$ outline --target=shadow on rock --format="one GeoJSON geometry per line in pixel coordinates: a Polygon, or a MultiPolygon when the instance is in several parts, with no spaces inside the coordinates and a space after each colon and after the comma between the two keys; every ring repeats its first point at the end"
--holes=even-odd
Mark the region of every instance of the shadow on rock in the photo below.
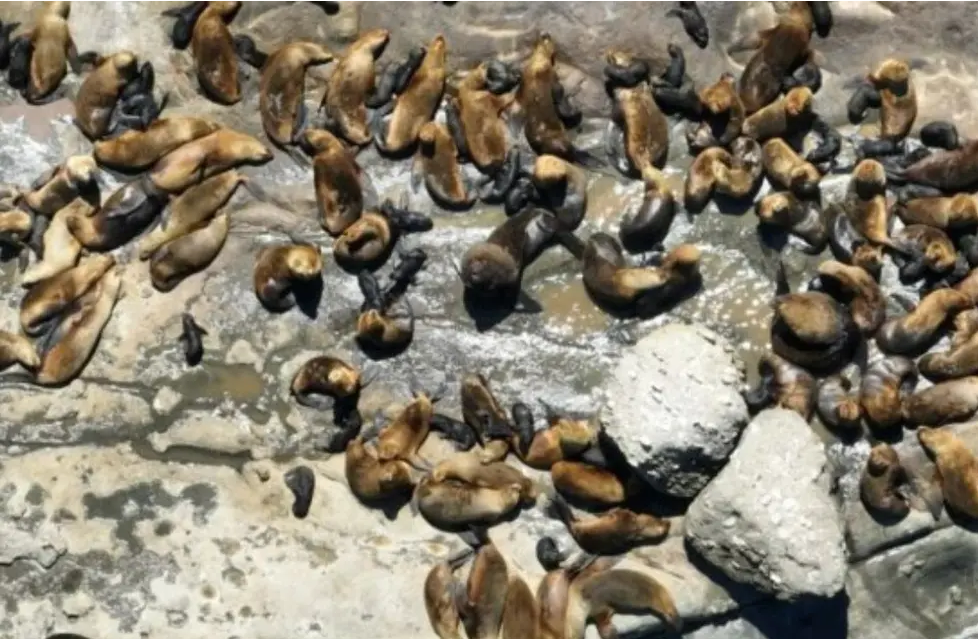
{"type": "Polygon", "coordinates": [[[304,315],[314,320],[318,317],[318,309],[321,301],[324,288],[324,283],[322,278],[318,278],[307,282],[300,282],[295,284],[294,291],[296,301],[296,305],[304,315]]]}
{"type": "Polygon", "coordinates": [[[475,324],[476,328],[479,332],[490,330],[502,322],[514,312],[537,314],[541,313],[543,309],[537,302],[521,291],[511,292],[495,296],[489,297],[476,294],[467,289],[463,292],[463,303],[466,311],[475,324]]]}

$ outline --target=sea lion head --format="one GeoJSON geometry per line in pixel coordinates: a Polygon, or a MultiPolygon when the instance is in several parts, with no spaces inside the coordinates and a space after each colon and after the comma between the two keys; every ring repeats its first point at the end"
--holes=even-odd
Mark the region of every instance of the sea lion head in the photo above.
{"type": "Polygon", "coordinates": [[[701,256],[701,250],[696,246],[692,244],[682,244],[671,251],[667,257],[667,262],[671,264],[676,268],[680,270],[690,270],[694,269],[698,266],[701,256]]]}
{"type": "Polygon", "coordinates": [[[65,1],[55,1],[47,3],[47,10],[52,13],[58,15],[63,18],[67,19],[70,16],[71,2],[65,1]]]}
{"type": "Polygon", "coordinates": [[[776,192],[768,195],[761,199],[756,206],[755,210],[757,217],[765,223],[774,224],[788,223],[789,212],[794,205],[795,201],[791,194],[784,192],[776,192]]]}
{"type": "Polygon", "coordinates": [[[461,277],[466,288],[488,294],[501,293],[513,287],[518,282],[520,271],[519,266],[511,255],[501,247],[495,244],[481,243],[470,248],[463,259],[461,271],[461,277]]]}
{"type": "Polygon", "coordinates": [[[882,247],[872,245],[867,242],[862,242],[856,246],[853,252],[851,261],[853,265],[861,267],[876,278],[878,278],[883,266],[883,254],[882,247]]]}
{"type": "Polygon", "coordinates": [[[808,86],[792,88],[785,96],[785,111],[788,116],[792,117],[796,117],[810,111],[812,106],[813,94],[808,86]]]}
{"type": "Polygon", "coordinates": [[[867,461],[867,469],[872,476],[881,476],[891,467],[900,463],[896,451],[888,444],[875,445],[871,450],[870,455],[867,461]]]}
{"type": "Polygon", "coordinates": [[[313,129],[309,128],[300,136],[299,143],[303,150],[310,155],[314,155],[325,152],[341,149],[345,150],[345,146],[329,131],[322,129],[313,129]]]}
{"type": "Polygon", "coordinates": [[[538,157],[534,166],[533,176],[535,181],[542,186],[551,186],[567,180],[567,165],[563,160],[555,156],[546,154],[538,157]]]}
{"type": "Polygon", "coordinates": [[[733,76],[728,73],[723,73],[716,83],[703,89],[700,94],[700,100],[712,114],[717,115],[727,112],[733,107],[735,98],[733,84],[733,76]]]}
{"type": "Polygon", "coordinates": [[[318,249],[312,246],[306,245],[298,245],[290,248],[286,257],[286,264],[290,272],[296,277],[300,279],[312,279],[320,275],[323,267],[321,255],[318,249]]]}
{"type": "Polygon", "coordinates": [[[944,272],[954,267],[957,257],[952,244],[950,247],[946,242],[932,241],[925,246],[924,252],[925,260],[932,265],[934,269],[940,272],[944,272]]]}
{"type": "Polygon", "coordinates": [[[552,61],[556,54],[556,47],[553,39],[549,33],[545,32],[540,35],[534,49],[534,55],[537,56],[544,57],[552,61]]]}
{"type": "Polygon", "coordinates": [[[886,185],[886,175],[885,170],[882,164],[875,160],[870,159],[866,159],[859,162],[853,171],[851,179],[851,184],[861,199],[867,200],[884,193],[886,185]]]}
{"type": "Polygon", "coordinates": [[[789,178],[792,191],[805,198],[815,199],[820,195],[819,186],[821,175],[816,167],[807,161],[802,163],[791,170],[789,178]]]}
{"type": "Polygon", "coordinates": [[[263,143],[253,136],[228,129],[218,131],[217,145],[225,145],[227,154],[238,158],[242,161],[258,164],[263,164],[273,159],[273,153],[263,143]]]}
{"type": "Polygon", "coordinates": [[[443,65],[444,64],[447,51],[447,43],[444,35],[440,34],[432,39],[428,47],[426,55],[426,61],[430,59],[431,60],[439,65],[443,65]]]}
{"type": "Polygon", "coordinates": [[[348,365],[337,360],[330,367],[327,373],[326,378],[328,386],[336,397],[348,397],[353,395],[360,389],[360,376],[357,370],[348,365]]]}
{"type": "Polygon", "coordinates": [[[886,89],[898,94],[904,93],[908,82],[910,78],[910,68],[906,61],[891,58],[885,60],[876,67],[872,72],[868,74],[867,79],[871,82],[879,89],[886,89]]]}
{"type": "Polygon", "coordinates": [[[241,8],[242,4],[240,1],[215,1],[213,2],[209,2],[207,8],[212,10],[216,14],[221,17],[224,22],[230,22],[241,8]]]}
{"type": "Polygon", "coordinates": [[[121,51],[111,56],[110,62],[121,77],[128,79],[135,77],[139,69],[138,64],[138,60],[135,54],[128,50],[121,51]]]}
{"type": "Polygon", "coordinates": [[[372,52],[375,58],[379,57],[383,54],[390,39],[390,31],[386,29],[376,28],[367,31],[360,35],[359,40],[360,44],[372,52]]]}
{"type": "Polygon", "coordinates": [[[93,157],[89,155],[79,155],[70,157],[65,162],[65,172],[71,184],[76,187],[91,183],[95,176],[97,169],[97,164],[93,157]]]}
{"type": "Polygon", "coordinates": [[[432,153],[438,137],[438,124],[432,121],[422,126],[418,134],[418,139],[423,151],[428,155],[432,153]]]}

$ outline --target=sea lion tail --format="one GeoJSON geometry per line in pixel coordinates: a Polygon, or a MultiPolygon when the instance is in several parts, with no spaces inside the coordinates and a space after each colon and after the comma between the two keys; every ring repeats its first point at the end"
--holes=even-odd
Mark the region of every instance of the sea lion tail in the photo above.
{"type": "Polygon", "coordinates": [[[570,252],[575,258],[579,260],[583,259],[585,244],[574,232],[564,229],[556,229],[555,234],[556,240],[570,252]]]}

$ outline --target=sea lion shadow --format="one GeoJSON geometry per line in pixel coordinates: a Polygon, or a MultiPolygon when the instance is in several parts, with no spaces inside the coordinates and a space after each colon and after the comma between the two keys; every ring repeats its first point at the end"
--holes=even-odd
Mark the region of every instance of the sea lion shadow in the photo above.
{"type": "Polygon", "coordinates": [[[293,289],[297,308],[308,317],[313,320],[317,319],[318,315],[319,306],[322,300],[324,288],[323,278],[321,277],[307,282],[300,282],[295,285],[293,289]]]}
{"type": "Polygon", "coordinates": [[[790,601],[781,601],[748,585],[734,581],[700,555],[688,541],[684,539],[684,547],[690,563],[717,585],[725,590],[739,605],[738,615],[756,627],[763,636],[776,639],[792,635],[800,630],[805,630],[804,636],[811,636],[823,639],[846,639],[849,635],[848,619],[849,597],[845,590],[830,598],[802,596],[790,601]]]}
{"type": "Polygon", "coordinates": [[[358,498],[361,504],[371,509],[380,511],[388,521],[395,521],[398,517],[402,509],[410,503],[411,499],[411,493],[398,495],[376,500],[366,501],[358,498]]]}
{"type": "Polygon", "coordinates": [[[769,224],[759,223],[756,227],[755,233],[759,242],[761,243],[762,247],[770,249],[775,252],[781,253],[788,244],[790,234],[785,230],[769,224]]]}
{"type": "Polygon", "coordinates": [[[951,506],[945,502],[944,506],[944,510],[953,524],[973,533],[978,532],[978,520],[956,510],[951,506]]]}
{"type": "Polygon", "coordinates": [[[743,197],[737,198],[721,194],[715,194],[713,198],[713,202],[720,213],[724,215],[737,216],[742,216],[755,207],[755,197],[761,187],[763,180],[748,194],[743,197]]]}
{"type": "Polygon", "coordinates": [[[874,521],[878,524],[885,527],[896,525],[906,518],[909,514],[909,510],[901,515],[890,513],[867,507],[864,509],[874,521]]]}
{"type": "Polygon", "coordinates": [[[376,361],[381,361],[394,358],[405,352],[413,342],[413,337],[406,342],[393,347],[387,347],[375,346],[356,339],[357,344],[364,355],[371,360],[376,361]]]}
{"type": "Polygon", "coordinates": [[[476,294],[467,289],[463,293],[463,304],[466,312],[473,321],[477,331],[482,332],[490,330],[502,322],[515,312],[536,314],[542,312],[542,306],[521,290],[505,293],[499,296],[487,297],[476,294]]]}

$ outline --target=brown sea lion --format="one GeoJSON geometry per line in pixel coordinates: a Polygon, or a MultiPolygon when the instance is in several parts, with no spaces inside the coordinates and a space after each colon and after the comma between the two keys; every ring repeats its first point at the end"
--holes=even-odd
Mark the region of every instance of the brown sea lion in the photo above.
{"type": "MultiPolygon", "coordinates": [[[[382,309],[372,308],[361,312],[357,318],[355,331],[357,343],[363,348],[378,351],[396,351],[407,347],[413,339],[415,319],[412,307],[407,300],[401,300],[382,309]]],[[[366,270],[361,274],[370,274],[366,270]]]]}
{"type": "Polygon", "coordinates": [[[66,74],[68,65],[72,67],[73,72],[81,73],[81,60],[71,35],[67,20],[70,13],[70,2],[45,2],[42,6],[29,37],[34,52],[30,56],[29,76],[25,94],[27,101],[33,104],[40,103],[51,96],[60,85],[66,74]]]}
{"type": "Polygon", "coordinates": [[[897,167],[890,169],[888,174],[896,181],[924,185],[950,193],[971,190],[978,185],[978,140],[970,140],[955,150],[933,152],[917,160],[905,168],[897,167]]]}
{"type": "Polygon", "coordinates": [[[498,489],[516,485],[521,488],[523,500],[527,503],[534,502],[538,493],[538,488],[534,482],[513,466],[502,461],[486,463],[478,452],[472,451],[453,455],[435,466],[431,472],[432,481],[439,482],[454,480],[480,487],[498,489]]]}
{"type": "Polygon", "coordinates": [[[493,175],[503,166],[509,149],[508,128],[501,115],[514,103],[516,95],[512,92],[501,95],[496,95],[486,87],[487,65],[481,64],[466,75],[459,84],[457,92],[457,101],[460,125],[464,137],[467,154],[478,169],[487,175],[493,175]]]}
{"type": "Polygon", "coordinates": [[[532,175],[533,182],[541,197],[541,205],[552,212],[564,231],[573,231],[578,228],[586,215],[588,176],[582,169],[554,155],[540,155],[535,162],[532,175]]]}
{"type": "Polygon", "coordinates": [[[906,315],[887,321],[881,328],[876,337],[878,346],[885,352],[897,354],[915,354],[925,350],[939,337],[939,330],[957,313],[973,306],[969,298],[961,292],[951,289],[937,289],[926,295],[915,308],[906,315]]]}
{"type": "Polygon", "coordinates": [[[345,475],[352,493],[360,500],[367,503],[407,496],[411,493],[415,483],[411,467],[408,463],[401,460],[383,461],[377,458],[376,450],[370,445],[364,442],[361,437],[357,437],[347,445],[345,455],[345,475]]]}
{"type": "Polygon", "coordinates": [[[204,269],[215,259],[222,249],[230,227],[230,220],[227,213],[222,213],[216,216],[205,225],[166,243],[154,252],[149,267],[151,282],[157,291],[168,292],[174,288],[187,277],[204,269]]]}
{"type": "Polygon", "coordinates": [[[323,265],[321,254],[318,248],[308,244],[290,244],[267,247],[261,250],[257,257],[253,274],[254,290],[260,302],[268,309],[280,312],[290,309],[297,304],[295,287],[321,280],[323,265]]]}
{"type": "Polygon", "coordinates": [[[826,378],[819,384],[816,399],[816,407],[820,419],[827,427],[845,435],[861,435],[861,426],[862,410],[860,402],[860,385],[857,377],[858,367],[851,364],[840,373],[826,378]]]}
{"type": "Polygon", "coordinates": [[[433,630],[440,639],[461,639],[459,632],[460,617],[456,605],[456,593],[460,585],[454,574],[461,564],[469,558],[471,553],[467,553],[436,564],[429,572],[424,582],[424,598],[426,611],[433,630]]]}
{"type": "Polygon", "coordinates": [[[24,271],[21,280],[23,286],[28,287],[70,269],[77,264],[82,247],[68,227],[68,219],[75,215],[91,215],[96,211],[89,203],[77,197],[73,202],[56,213],[43,235],[43,258],[24,271]]]}
{"type": "Polygon", "coordinates": [[[247,177],[236,171],[232,170],[217,174],[190,188],[172,201],[164,223],[154,229],[140,240],[137,246],[140,260],[146,260],[163,245],[206,225],[233,195],[239,185],[247,181],[247,177]]]}
{"type": "Polygon", "coordinates": [[[523,639],[535,636],[539,622],[539,607],[534,594],[523,578],[514,575],[509,580],[503,612],[501,639],[523,639]]]}
{"type": "Polygon", "coordinates": [[[804,86],[791,89],[785,96],[761,108],[745,119],[742,128],[742,134],[762,142],[775,137],[793,141],[798,140],[810,129],[814,115],[812,109],[813,94],[810,88],[804,86]]]}
{"type": "Polygon", "coordinates": [[[228,105],[237,103],[241,98],[241,91],[237,57],[232,36],[226,24],[233,20],[241,6],[241,2],[209,2],[207,8],[202,12],[194,25],[191,46],[198,82],[206,97],[221,104],[228,105]]]}
{"type": "Polygon", "coordinates": [[[413,149],[417,141],[421,128],[432,119],[441,101],[445,87],[446,71],[445,65],[447,48],[445,38],[439,34],[428,45],[425,56],[420,66],[414,73],[404,91],[397,96],[388,124],[382,124],[379,116],[375,119],[379,130],[374,131],[375,142],[381,151],[391,154],[401,154],[413,149]]]}
{"type": "Polygon", "coordinates": [[[908,477],[896,451],[888,443],[879,443],[872,448],[860,480],[860,497],[865,507],[871,512],[900,520],[909,513],[910,507],[906,498],[900,491],[901,486],[907,483],[908,477]]]}
{"type": "Polygon", "coordinates": [[[331,356],[317,356],[305,362],[293,376],[290,386],[290,392],[299,404],[317,409],[330,408],[335,401],[351,400],[355,403],[362,389],[368,382],[363,380],[359,370],[342,360],[331,356]]]}
{"type": "Polygon", "coordinates": [[[6,210],[0,211],[0,241],[16,245],[26,243],[31,236],[34,229],[34,216],[30,212],[18,207],[12,207],[6,210]]]}
{"type": "Polygon", "coordinates": [[[413,191],[417,191],[422,181],[432,199],[440,206],[449,210],[463,210],[472,206],[477,198],[477,194],[464,178],[458,159],[458,150],[447,127],[443,124],[431,121],[424,124],[417,133],[418,151],[414,159],[411,182],[413,191]]]}
{"type": "Polygon", "coordinates": [[[965,278],[955,285],[954,289],[965,295],[970,300],[972,305],[978,305],[978,269],[973,269],[965,278]]]}
{"type": "Polygon", "coordinates": [[[37,384],[45,386],[60,386],[66,384],[76,377],[88,362],[110,317],[120,293],[121,279],[117,271],[111,270],[101,278],[96,286],[83,296],[72,310],[45,338],[41,350],[42,361],[35,378],[37,384]]]}
{"type": "Polygon", "coordinates": [[[881,99],[880,116],[880,138],[901,140],[909,134],[917,114],[917,100],[914,85],[910,76],[910,67],[905,61],[896,59],[886,59],[875,68],[867,77],[879,93],[881,99]]]}
{"type": "Polygon", "coordinates": [[[534,430],[533,417],[528,407],[520,403],[513,405],[513,449],[524,463],[533,468],[540,470],[550,470],[557,462],[581,458],[584,453],[598,445],[601,435],[601,425],[597,414],[587,417],[564,415],[548,408],[547,415],[547,427],[538,431],[534,430]]]}
{"type": "Polygon", "coordinates": [[[484,450],[479,454],[483,463],[491,463],[503,460],[509,451],[512,432],[510,421],[505,411],[493,392],[488,379],[479,372],[468,372],[461,379],[460,386],[461,408],[464,422],[474,430],[484,450]]]}
{"type": "Polygon", "coordinates": [[[833,260],[827,260],[818,265],[818,274],[823,285],[827,285],[837,299],[843,300],[848,306],[853,319],[863,334],[869,336],[875,334],[886,318],[886,302],[879,284],[866,270],[857,266],[852,266],[833,260]]]}
{"type": "Polygon", "coordinates": [[[974,454],[962,440],[949,430],[923,426],[918,429],[917,436],[922,446],[936,464],[939,481],[947,507],[956,513],[972,519],[978,518],[978,462],[974,454]]]}
{"type": "Polygon", "coordinates": [[[430,432],[430,424],[433,413],[433,406],[437,398],[429,397],[425,392],[418,392],[410,404],[404,407],[395,419],[381,430],[377,438],[377,452],[380,460],[402,459],[419,469],[426,470],[431,468],[431,464],[419,456],[418,451],[430,432]]]}
{"type": "Polygon", "coordinates": [[[333,253],[337,264],[347,270],[354,271],[365,269],[375,269],[384,264],[392,252],[397,241],[403,234],[429,231],[433,226],[432,220],[424,215],[394,205],[386,199],[381,205],[379,210],[366,211],[343,231],[333,244],[333,253]]]}
{"type": "Polygon", "coordinates": [[[860,391],[860,404],[868,425],[877,435],[900,425],[903,419],[902,409],[904,400],[912,394],[917,381],[917,371],[913,361],[905,357],[892,356],[882,358],[870,365],[863,376],[860,391]]]}
{"type": "Polygon", "coordinates": [[[84,210],[74,210],[66,216],[67,228],[83,247],[91,251],[103,252],[113,250],[127,243],[147,228],[163,209],[168,199],[167,195],[155,188],[144,175],[136,180],[124,184],[111,195],[103,206],[90,215],[84,210]]]}
{"type": "Polygon", "coordinates": [[[41,360],[32,341],[23,335],[6,331],[0,329],[0,372],[17,363],[27,370],[37,369],[41,365],[41,360]]]}
{"type": "Polygon", "coordinates": [[[773,404],[782,408],[795,411],[807,421],[811,418],[815,405],[816,380],[804,369],[773,353],[764,353],[758,363],[759,382],[755,389],[743,394],[744,400],[752,414],[760,411],[773,404]]]}
{"type": "Polygon", "coordinates": [[[100,205],[98,184],[95,180],[98,168],[91,155],[76,155],[68,158],[61,164],[57,165],[37,178],[23,197],[23,203],[35,213],[49,218],[81,195],[94,206],[100,205]]]}
{"type": "MultiPolygon", "coordinates": [[[[643,82],[633,86],[616,86],[613,90],[613,104],[612,119],[623,131],[623,146],[610,149],[619,160],[614,163],[623,174],[639,174],[645,182],[658,183],[662,180],[659,170],[665,162],[669,145],[669,123],[653,98],[647,83],[643,82]]],[[[613,52],[608,54],[608,62],[619,64],[627,61],[620,52],[613,52]]]]}
{"type": "Polygon", "coordinates": [[[497,639],[500,632],[509,583],[508,569],[504,558],[494,544],[488,543],[480,548],[472,564],[465,590],[459,593],[457,604],[468,639],[497,639]]]}
{"type": "Polygon", "coordinates": [[[970,376],[962,378],[941,382],[911,395],[904,400],[904,414],[907,422],[910,426],[923,424],[940,425],[967,420],[978,408],[978,377],[970,376]]]}
{"type": "Polygon", "coordinates": [[[883,166],[875,160],[867,159],[860,162],[854,169],[846,195],[839,205],[846,215],[854,228],[868,240],[875,244],[888,247],[903,252],[900,248],[895,246],[889,235],[890,218],[885,195],[887,180],[883,166]]]}
{"type": "Polygon", "coordinates": [[[79,88],[74,100],[75,122],[88,138],[94,140],[101,138],[109,131],[111,116],[119,96],[126,84],[138,74],[138,62],[135,54],[129,51],[120,51],[104,59],[98,66],[84,81],[79,88]]]}
{"type": "Polygon", "coordinates": [[[286,146],[296,144],[308,121],[308,116],[304,102],[305,73],[308,66],[327,64],[334,56],[324,45],[307,41],[294,41],[286,44],[273,53],[262,68],[259,86],[259,109],[264,130],[269,139],[278,146],[286,146]]]}
{"type": "Polygon", "coordinates": [[[737,199],[744,198],[752,194],[758,186],[763,176],[763,166],[761,149],[757,142],[749,138],[740,137],[733,141],[730,151],[719,147],[711,147],[699,154],[688,171],[685,186],[684,205],[690,212],[699,212],[716,193],[737,199]]]}
{"type": "Polygon", "coordinates": [[[156,120],[145,131],[128,130],[116,137],[95,142],[93,154],[95,159],[99,164],[115,170],[130,172],[140,171],[152,165],[165,155],[183,145],[213,133],[219,129],[219,125],[211,121],[193,117],[173,117],[156,120]]]}
{"type": "Polygon", "coordinates": [[[653,577],[637,571],[621,569],[612,569],[580,577],[571,582],[568,598],[565,638],[570,639],[583,639],[587,621],[593,619],[601,626],[608,627],[611,615],[616,612],[635,614],[652,614],[659,618],[673,630],[677,632],[681,630],[683,623],[671,593],[653,577]]]}
{"type": "Polygon", "coordinates": [[[702,106],[703,122],[688,125],[686,136],[689,147],[694,152],[714,146],[726,147],[740,136],[746,116],[744,106],[736,89],[734,76],[729,73],[723,73],[716,83],[699,91],[699,100],[702,106]]]}
{"type": "Polygon", "coordinates": [[[642,202],[637,210],[622,217],[619,228],[619,240],[625,250],[631,253],[642,253],[658,247],[667,236],[675,217],[676,207],[675,197],[671,189],[660,182],[646,182],[642,202]]]}
{"type": "Polygon", "coordinates": [[[554,463],[550,469],[552,483],[559,494],[576,502],[601,507],[614,506],[624,502],[633,488],[628,478],[622,478],[609,470],[583,462],[562,460],[554,463]]]}
{"type": "Polygon", "coordinates": [[[367,114],[365,102],[375,88],[376,60],[381,56],[389,41],[390,33],[387,29],[372,29],[362,33],[341,55],[328,81],[326,90],[321,101],[320,108],[326,110],[330,119],[336,123],[336,133],[352,144],[360,146],[370,143],[372,137],[367,124],[367,114]]]}
{"type": "Polygon", "coordinates": [[[776,138],[767,140],[762,148],[762,154],[764,170],[775,189],[790,191],[800,198],[818,201],[820,194],[819,184],[822,176],[817,168],[797,154],[783,139],[776,138]]]}
{"type": "MultiPolygon", "coordinates": [[[[950,349],[946,351],[926,353],[918,362],[918,367],[921,373],[931,381],[941,381],[978,374],[978,335],[973,334],[961,342],[957,336],[950,349]]],[[[955,319],[959,319],[967,313],[961,313],[955,319]]]]}
{"type": "Polygon", "coordinates": [[[566,635],[566,624],[571,582],[586,575],[605,570],[614,565],[617,560],[609,557],[600,557],[596,559],[585,557],[561,568],[559,563],[553,566],[544,566],[548,571],[537,588],[537,597],[540,612],[538,634],[539,639],[563,639],[566,635]]]}
{"type": "Polygon", "coordinates": [[[929,197],[915,198],[903,203],[899,203],[896,208],[897,214],[905,224],[922,224],[945,230],[953,230],[978,226],[978,202],[973,194],[960,193],[949,197],[929,197]]]}
{"type": "Polygon", "coordinates": [[[157,161],[148,175],[154,186],[160,190],[169,193],[179,193],[193,185],[222,171],[244,164],[265,164],[273,158],[272,152],[255,137],[229,129],[222,129],[182,145],[157,161]]]}
{"type": "Polygon", "coordinates": [[[81,262],[78,266],[40,282],[31,288],[21,300],[19,315],[21,327],[27,335],[36,336],[46,332],[51,322],[58,319],[80,298],[95,286],[115,264],[115,259],[110,255],[95,255],[81,262]]]}
{"type": "MultiPolygon", "coordinates": [[[[913,280],[918,279],[927,271],[934,274],[943,274],[953,270],[959,263],[959,257],[954,244],[945,232],[938,228],[921,224],[909,224],[893,234],[892,238],[894,243],[902,248],[911,256],[910,260],[901,265],[900,274],[902,278],[913,280]]],[[[962,258],[960,268],[966,273],[967,264],[962,258]]]]}
{"type": "Polygon", "coordinates": [[[808,245],[802,250],[810,254],[818,254],[824,249],[829,240],[830,230],[817,202],[809,199],[800,199],[790,192],[775,192],[767,195],[756,204],[755,213],[761,222],[787,231],[803,240],[808,245]]]}
{"type": "Polygon", "coordinates": [[[330,131],[309,129],[301,136],[300,143],[306,152],[313,156],[313,167],[317,204],[320,215],[320,223],[325,231],[336,238],[359,218],[364,206],[363,180],[364,175],[353,154],[330,131]]]}
{"type": "Polygon", "coordinates": [[[558,494],[553,501],[554,508],[580,548],[591,555],[621,555],[637,547],[659,543],[667,537],[671,526],[670,521],[647,514],[640,514],[627,509],[618,507],[610,509],[595,517],[581,518],[575,516],[566,502],[558,494]]]}
{"type": "Polygon", "coordinates": [[[412,504],[428,523],[437,529],[450,531],[475,526],[489,526],[494,525],[514,511],[522,501],[521,488],[515,484],[498,489],[479,487],[453,480],[437,482],[426,476],[419,481],[412,497],[412,504]]]}

